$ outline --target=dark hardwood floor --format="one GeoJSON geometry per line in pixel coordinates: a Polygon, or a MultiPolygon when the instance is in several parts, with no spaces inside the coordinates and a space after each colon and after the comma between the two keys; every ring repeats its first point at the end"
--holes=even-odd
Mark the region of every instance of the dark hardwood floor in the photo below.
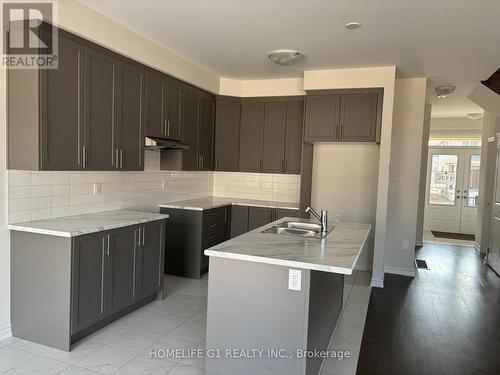
{"type": "Polygon", "coordinates": [[[500,374],[500,277],[484,264],[475,250],[468,247],[434,244],[427,244],[417,251],[417,257],[427,261],[430,270],[418,270],[418,276],[414,278],[386,274],[384,289],[372,288],[358,365],[357,374],[423,374],[427,375],[452,374],[500,374]]]}

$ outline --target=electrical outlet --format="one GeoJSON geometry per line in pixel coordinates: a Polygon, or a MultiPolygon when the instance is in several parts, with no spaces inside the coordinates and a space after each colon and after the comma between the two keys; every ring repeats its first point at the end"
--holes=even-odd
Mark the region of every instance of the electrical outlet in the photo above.
{"type": "Polygon", "coordinates": [[[403,240],[403,250],[408,251],[410,247],[410,241],[406,240],[403,240]]]}
{"type": "Polygon", "coordinates": [[[301,270],[289,269],[289,278],[288,289],[293,290],[300,291],[301,289],[301,270]]]}

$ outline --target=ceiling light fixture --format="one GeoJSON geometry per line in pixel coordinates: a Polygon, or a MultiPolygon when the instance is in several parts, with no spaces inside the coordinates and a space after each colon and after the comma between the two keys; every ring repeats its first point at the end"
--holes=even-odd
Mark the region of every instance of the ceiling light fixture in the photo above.
{"type": "Polygon", "coordinates": [[[361,23],[357,22],[350,22],[346,24],[345,27],[350,30],[353,30],[361,28],[361,23]]]}
{"type": "Polygon", "coordinates": [[[275,63],[279,65],[289,66],[294,64],[300,61],[304,58],[303,54],[296,50],[290,49],[282,49],[278,50],[271,51],[268,55],[269,59],[270,59],[275,63]]]}
{"type": "Polygon", "coordinates": [[[452,94],[456,92],[456,87],[451,85],[442,85],[434,88],[435,92],[438,98],[445,98],[452,94]]]}
{"type": "Polygon", "coordinates": [[[483,114],[481,113],[469,113],[468,112],[467,117],[472,120],[477,120],[483,117],[483,114]]]}

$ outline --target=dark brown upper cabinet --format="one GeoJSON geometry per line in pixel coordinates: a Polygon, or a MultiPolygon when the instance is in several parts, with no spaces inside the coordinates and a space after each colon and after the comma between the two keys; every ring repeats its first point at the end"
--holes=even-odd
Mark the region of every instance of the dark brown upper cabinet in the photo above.
{"type": "Polygon", "coordinates": [[[58,40],[58,48],[59,52],[58,69],[23,70],[7,69],[8,120],[8,169],[39,170],[82,170],[83,132],[83,79],[85,52],[85,47],[68,33],[60,32],[58,40]]]}
{"type": "Polygon", "coordinates": [[[9,128],[8,167],[12,169],[45,170],[143,170],[143,140],[142,136],[144,87],[144,73],[139,64],[67,32],[59,30],[59,44],[58,69],[48,70],[8,70],[9,128]]]}
{"type": "Polygon", "coordinates": [[[164,76],[158,72],[149,70],[147,73],[146,84],[146,123],[145,136],[160,137],[160,138],[164,137],[165,132],[164,121],[164,104],[166,95],[164,91],[164,76]]]}
{"type": "Polygon", "coordinates": [[[338,138],[340,142],[375,142],[376,138],[378,119],[378,93],[368,93],[364,94],[341,95],[340,128],[338,138]]]}
{"type": "Polygon", "coordinates": [[[214,127],[215,101],[213,97],[208,95],[201,95],[199,103],[199,113],[198,136],[198,154],[201,160],[199,169],[207,171],[213,170],[214,148],[214,127]]]}
{"type": "Polygon", "coordinates": [[[117,72],[118,61],[104,52],[88,48],[86,55],[85,105],[84,146],[82,154],[84,169],[96,171],[118,169],[119,165],[120,148],[118,146],[116,136],[117,132],[116,111],[116,92],[115,79],[117,72]]]}
{"type": "Polygon", "coordinates": [[[226,97],[218,97],[216,105],[215,142],[215,171],[239,171],[239,140],[241,109],[241,103],[239,99],[226,97]]]}
{"type": "Polygon", "coordinates": [[[262,156],[265,113],[265,102],[243,102],[241,105],[241,117],[239,171],[244,172],[262,172],[262,156]]]}
{"type": "Polygon", "coordinates": [[[269,98],[253,99],[243,100],[241,108],[240,153],[240,171],[247,172],[286,173],[300,173],[303,136],[302,137],[303,121],[303,111],[304,101],[303,97],[281,97],[277,98],[269,98]]]}
{"type": "Polygon", "coordinates": [[[166,116],[164,120],[166,132],[166,137],[169,139],[180,141],[182,140],[182,129],[181,120],[182,108],[181,104],[182,98],[182,84],[179,82],[170,79],[166,81],[166,86],[165,90],[166,94],[166,107],[164,112],[166,116]]]}
{"type": "Polygon", "coordinates": [[[117,132],[119,151],[115,151],[115,164],[124,170],[142,170],[144,167],[143,163],[144,155],[144,100],[145,72],[138,64],[120,62],[118,69],[117,112],[118,132],[117,132]]]}
{"type": "Polygon", "coordinates": [[[321,90],[308,93],[306,103],[305,130],[305,141],[310,143],[319,142],[380,142],[381,119],[383,95],[383,89],[355,89],[351,90],[321,90]]]}
{"type": "Polygon", "coordinates": [[[184,135],[183,140],[189,147],[189,149],[182,151],[182,170],[213,170],[214,125],[215,101],[213,96],[193,87],[187,87],[183,89],[182,126],[184,135]]]}
{"type": "Polygon", "coordinates": [[[285,167],[285,146],[287,102],[267,102],[265,105],[265,109],[264,130],[262,154],[262,172],[271,173],[282,173],[285,167]]]}
{"type": "Polygon", "coordinates": [[[150,70],[147,75],[146,92],[146,128],[145,135],[155,137],[171,139],[180,141],[182,138],[182,128],[181,124],[182,106],[181,102],[182,98],[182,84],[166,75],[156,71],[150,70]]]}
{"type": "Polygon", "coordinates": [[[287,104],[286,138],[285,145],[285,160],[284,173],[291,174],[300,174],[301,172],[302,151],[303,141],[304,113],[304,102],[303,97],[294,101],[288,101],[287,104]]]}

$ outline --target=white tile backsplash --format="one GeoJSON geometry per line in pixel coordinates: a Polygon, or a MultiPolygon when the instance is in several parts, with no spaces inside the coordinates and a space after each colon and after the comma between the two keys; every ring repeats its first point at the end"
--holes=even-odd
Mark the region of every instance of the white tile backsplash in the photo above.
{"type": "Polygon", "coordinates": [[[134,172],[47,172],[9,170],[8,176],[9,192],[9,223],[97,212],[116,209],[132,208],[156,211],[158,203],[210,196],[214,196],[299,202],[300,175],[279,175],[252,173],[160,171],[160,153],[152,151],[145,151],[145,171],[134,172]],[[99,193],[94,196],[94,189],[99,193]]]}
{"type": "Polygon", "coordinates": [[[272,200],[288,202],[299,202],[300,180],[300,175],[267,174],[253,173],[214,172],[214,196],[250,199],[255,199],[272,200]]]}

